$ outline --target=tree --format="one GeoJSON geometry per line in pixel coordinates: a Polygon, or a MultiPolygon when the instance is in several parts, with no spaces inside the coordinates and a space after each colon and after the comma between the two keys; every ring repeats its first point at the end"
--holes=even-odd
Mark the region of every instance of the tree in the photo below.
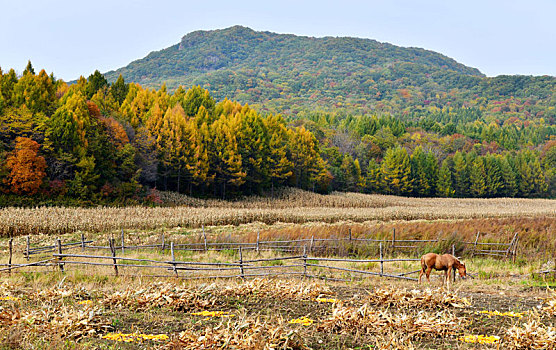
{"type": "Polygon", "coordinates": [[[97,70],[94,70],[96,71],[87,78],[88,82],[86,88],[86,93],[87,99],[91,99],[94,94],[98,91],[100,90],[108,87],[108,82],[102,74],[97,70]]]}
{"type": "Polygon", "coordinates": [[[517,194],[518,190],[518,186],[515,171],[512,165],[514,159],[507,155],[501,159],[500,164],[500,168],[502,180],[502,189],[500,190],[500,194],[506,197],[513,197],[517,194]]]}
{"type": "Polygon", "coordinates": [[[267,162],[268,170],[268,174],[270,178],[272,192],[274,189],[275,184],[280,185],[288,178],[292,176],[293,163],[288,158],[288,132],[283,118],[279,115],[269,115],[264,121],[269,135],[268,146],[269,152],[267,162]]]}
{"type": "Polygon", "coordinates": [[[397,195],[408,195],[412,190],[411,168],[410,159],[406,149],[401,147],[391,148],[387,150],[385,157],[381,164],[382,182],[382,187],[389,193],[397,195]]]}
{"type": "Polygon", "coordinates": [[[476,197],[483,197],[487,192],[486,178],[486,174],[484,160],[482,157],[477,157],[472,163],[469,172],[469,180],[470,186],[469,190],[470,194],[476,197]]]}
{"type": "Polygon", "coordinates": [[[229,117],[222,117],[215,121],[211,126],[211,132],[213,136],[213,141],[211,145],[210,155],[211,163],[214,167],[216,182],[220,184],[222,198],[226,198],[226,186],[230,185],[237,189],[245,183],[246,172],[243,169],[243,161],[238,149],[238,144],[235,135],[235,131],[237,127],[237,121],[229,117]]]}
{"type": "Polygon", "coordinates": [[[113,97],[118,103],[118,105],[121,105],[125,99],[127,95],[129,89],[129,85],[125,83],[124,79],[121,74],[120,74],[118,78],[114,84],[110,87],[110,93],[113,97]]]}
{"type": "Polygon", "coordinates": [[[89,110],[85,97],[78,92],[69,92],[64,98],[61,105],[56,112],[48,122],[46,134],[47,138],[51,145],[49,147],[55,148],[59,152],[64,152],[73,154],[79,159],[84,156],[87,152],[89,137],[93,127],[93,122],[90,117],[89,110]]]}
{"type": "Polygon", "coordinates": [[[361,175],[361,170],[359,162],[356,158],[354,161],[351,155],[346,154],[343,159],[342,163],[340,167],[340,173],[345,175],[345,182],[344,187],[340,190],[347,191],[357,191],[361,189],[364,185],[364,181],[361,175]]]}
{"type": "Polygon", "coordinates": [[[13,97],[13,102],[14,106],[18,107],[25,104],[33,113],[39,113],[43,115],[50,116],[55,108],[56,96],[56,89],[47,73],[42,69],[38,75],[36,75],[29,73],[24,74],[14,86],[13,97]]]}
{"type": "Polygon", "coordinates": [[[453,190],[452,183],[451,172],[447,160],[444,160],[440,168],[438,176],[438,180],[436,188],[436,192],[438,196],[445,197],[452,197],[456,191],[453,190]]]}
{"type": "Polygon", "coordinates": [[[203,106],[210,114],[214,110],[215,102],[210,95],[209,91],[198,86],[194,86],[188,90],[181,102],[183,108],[187,116],[195,116],[198,112],[200,107],[203,106]]]}
{"type": "Polygon", "coordinates": [[[29,59],[26,67],[24,71],[23,70],[23,75],[29,74],[34,75],[35,75],[35,73],[34,69],[30,60],[29,59]]]}
{"type": "Polygon", "coordinates": [[[2,74],[0,69],[0,100],[2,100],[2,104],[0,107],[0,113],[9,107],[13,106],[14,88],[18,81],[17,75],[13,69],[10,69],[7,74],[2,74]]]}
{"type": "Polygon", "coordinates": [[[289,148],[291,153],[291,160],[293,164],[293,175],[291,179],[292,183],[297,187],[307,189],[312,189],[321,186],[321,181],[326,181],[328,175],[325,167],[325,163],[320,155],[318,142],[313,134],[302,126],[291,130],[289,138],[290,142],[289,148]]]}
{"type": "Polygon", "coordinates": [[[12,154],[8,156],[6,164],[9,172],[8,176],[4,179],[4,183],[9,187],[9,191],[18,194],[35,195],[43,183],[43,179],[46,175],[46,163],[45,158],[39,155],[39,144],[31,139],[23,137],[17,137],[15,149],[12,154]]]}
{"type": "Polygon", "coordinates": [[[469,194],[468,185],[469,182],[467,165],[465,158],[462,152],[458,151],[453,157],[453,181],[455,193],[458,197],[463,197],[469,194]]]}
{"type": "Polygon", "coordinates": [[[516,166],[519,179],[519,195],[526,197],[541,196],[546,192],[548,188],[538,155],[531,151],[527,150],[519,153],[516,158],[516,166]]]}
{"type": "Polygon", "coordinates": [[[382,182],[380,165],[374,159],[370,159],[366,170],[367,174],[365,179],[366,189],[371,193],[381,193],[381,186],[382,182]]]}
{"type": "Polygon", "coordinates": [[[431,189],[434,189],[435,182],[432,178],[433,174],[430,175],[428,167],[427,154],[424,153],[421,146],[418,146],[414,151],[411,157],[411,176],[413,187],[413,194],[420,197],[427,196],[431,194],[431,189]]]}
{"type": "Polygon", "coordinates": [[[490,197],[494,197],[498,196],[501,192],[503,185],[503,181],[501,172],[501,168],[498,155],[487,154],[484,158],[485,173],[486,175],[485,179],[486,191],[486,196],[490,197]]]}

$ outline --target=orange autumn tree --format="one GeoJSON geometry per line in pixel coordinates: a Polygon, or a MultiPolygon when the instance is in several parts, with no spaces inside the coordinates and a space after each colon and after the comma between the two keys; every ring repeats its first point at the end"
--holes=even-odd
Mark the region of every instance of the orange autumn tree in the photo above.
{"type": "Polygon", "coordinates": [[[46,162],[44,158],[38,154],[39,150],[39,144],[31,139],[24,137],[17,137],[15,149],[12,154],[8,156],[6,164],[9,173],[4,181],[7,186],[9,191],[18,194],[25,194],[32,195],[36,194],[41,185],[46,174],[46,162]]]}

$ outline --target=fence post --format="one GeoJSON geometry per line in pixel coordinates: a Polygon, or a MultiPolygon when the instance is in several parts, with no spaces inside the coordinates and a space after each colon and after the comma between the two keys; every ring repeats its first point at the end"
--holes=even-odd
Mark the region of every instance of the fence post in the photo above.
{"type": "Polygon", "coordinates": [[[85,249],[85,238],[83,232],[81,235],[81,251],[83,252],[85,249]]]}
{"type": "Polygon", "coordinates": [[[207,239],[204,227],[204,225],[202,225],[202,230],[204,241],[204,250],[206,254],[207,251],[207,239]]]}
{"type": "Polygon", "coordinates": [[[517,232],[516,232],[513,237],[509,244],[508,249],[506,252],[506,259],[508,259],[509,258],[513,248],[513,246],[515,242],[517,236],[517,232]]]}
{"type": "Polygon", "coordinates": [[[475,254],[477,245],[480,233],[480,231],[477,231],[476,239],[475,240],[472,254],[472,258],[475,254]]]}
{"type": "Polygon", "coordinates": [[[162,237],[161,249],[164,253],[165,247],[165,235],[163,232],[162,237]]]}
{"type": "Polygon", "coordinates": [[[305,244],[303,251],[303,259],[304,263],[303,264],[304,268],[303,277],[306,278],[307,276],[307,247],[305,244]]]}
{"type": "Polygon", "coordinates": [[[244,272],[243,259],[242,252],[242,248],[240,245],[239,249],[240,261],[240,275],[242,279],[245,279],[244,272]]]}
{"type": "Polygon", "coordinates": [[[512,256],[512,262],[515,263],[516,259],[517,252],[517,248],[519,240],[519,236],[516,236],[516,238],[513,249],[512,256]]]}
{"type": "MultiPolygon", "coordinates": [[[[453,282],[455,283],[456,276],[456,272],[455,269],[452,268],[451,274],[453,275],[449,277],[452,278],[453,282]]],[[[455,246],[453,243],[452,248],[452,254],[455,258],[455,246]]]]}
{"type": "Polygon", "coordinates": [[[124,237],[124,231],[122,227],[121,232],[121,247],[122,255],[125,254],[125,250],[124,237]]]}
{"type": "Polygon", "coordinates": [[[27,235],[26,240],[26,258],[28,262],[30,258],[30,237],[31,236],[27,235]]]}
{"type": "Polygon", "coordinates": [[[178,272],[176,268],[175,259],[174,247],[174,243],[173,240],[170,244],[171,250],[171,254],[173,265],[173,270],[176,275],[177,276],[178,276],[178,272]]]}
{"type": "Polygon", "coordinates": [[[257,239],[256,248],[256,252],[259,253],[259,249],[260,235],[260,229],[257,233],[257,239]]]}
{"type": "Polygon", "coordinates": [[[395,250],[396,233],[396,232],[395,228],[393,228],[392,239],[392,252],[396,251],[395,250]]]}
{"type": "Polygon", "coordinates": [[[11,274],[12,257],[13,243],[13,238],[10,238],[9,241],[9,260],[8,264],[9,268],[9,274],[11,274]]]}
{"type": "MultiPolygon", "coordinates": [[[[61,240],[59,237],[56,242],[57,242],[57,244],[58,254],[61,255],[62,253],[62,247],[61,240]]],[[[62,262],[62,256],[59,256],[58,259],[58,264],[61,272],[64,273],[64,265],[62,262]]]]}
{"type": "Polygon", "coordinates": [[[114,238],[110,238],[112,239],[109,239],[109,245],[112,253],[114,268],[116,276],[120,275],[119,274],[118,271],[116,255],[115,242],[114,238]]]}
{"type": "Polygon", "coordinates": [[[352,231],[350,227],[349,229],[349,240],[351,243],[352,239],[352,231]]]}
{"type": "Polygon", "coordinates": [[[309,254],[313,253],[312,252],[313,247],[314,243],[314,234],[313,236],[312,234],[311,239],[309,250],[309,254]]]}
{"type": "Polygon", "coordinates": [[[384,276],[383,275],[383,246],[381,241],[379,244],[380,262],[380,277],[384,276]]]}

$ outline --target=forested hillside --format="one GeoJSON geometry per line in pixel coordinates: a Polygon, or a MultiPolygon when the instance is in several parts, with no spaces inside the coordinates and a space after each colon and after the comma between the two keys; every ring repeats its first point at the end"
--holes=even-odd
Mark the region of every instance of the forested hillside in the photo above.
{"type": "Polygon", "coordinates": [[[529,103],[555,104],[556,79],[552,77],[507,76],[487,78],[476,69],[468,67],[438,53],[418,48],[406,48],[367,39],[345,37],[341,38],[330,37],[318,38],[255,31],[240,26],[220,30],[192,32],[184,36],[181,42],[166,49],[155,52],[120,69],[105,74],[108,80],[113,83],[121,73],[126,81],[139,83],[148,88],[160,88],[164,82],[171,92],[180,85],[187,86],[199,85],[209,90],[217,100],[227,98],[251,105],[261,111],[294,115],[302,111],[326,110],[361,114],[382,112],[405,113],[430,106],[467,105],[479,98],[478,104],[484,100],[531,99],[529,103]]]}

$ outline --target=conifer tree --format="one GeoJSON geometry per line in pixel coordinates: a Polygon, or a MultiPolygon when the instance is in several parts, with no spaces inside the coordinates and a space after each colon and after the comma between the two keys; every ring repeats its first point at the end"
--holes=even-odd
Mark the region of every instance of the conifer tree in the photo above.
{"type": "Polygon", "coordinates": [[[503,186],[500,163],[498,157],[494,155],[487,155],[484,157],[485,175],[485,179],[486,191],[485,195],[489,197],[495,197],[499,195],[503,186]]]}
{"type": "Polygon", "coordinates": [[[381,164],[382,180],[382,187],[389,193],[397,195],[408,195],[412,190],[411,168],[410,159],[406,149],[404,148],[398,147],[396,148],[391,148],[387,151],[384,159],[381,164]]]}
{"type": "Polygon", "coordinates": [[[283,118],[279,115],[270,115],[264,120],[269,136],[269,142],[268,146],[269,152],[267,162],[268,170],[268,174],[270,178],[272,192],[275,186],[283,184],[286,179],[292,176],[293,163],[288,158],[288,132],[283,118]]]}
{"type": "Polygon", "coordinates": [[[23,75],[29,74],[34,75],[35,75],[35,71],[30,60],[29,59],[26,67],[24,71],[23,70],[23,75]]]}
{"type": "Polygon", "coordinates": [[[129,85],[125,83],[124,79],[121,74],[120,74],[118,78],[114,84],[110,87],[110,93],[114,99],[118,102],[118,105],[121,105],[125,99],[127,95],[129,89],[129,85]]]}
{"type": "Polygon", "coordinates": [[[458,196],[463,197],[469,194],[468,186],[469,182],[467,166],[465,158],[463,154],[459,151],[454,154],[453,160],[453,181],[455,193],[458,196]]]}
{"type": "Polygon", "coordinates": [[[437,195],[443,197],[452,197],[455,192],[452,186],[452,182],[451,173],[447,160],[444,160],[439,170],[438,179],[436,190],[437,195]]]}
{"type": "Polygon", "coordinates": [[[372,193],[381,193],[381,186],[382,182],[380,165],[374,159],[370,159],[366,171],[367,173],[365,181],[366,186],[366,190],[372,193]]]}
{"type": "Polygon", "coordinates": [[[469,182],[470,186],[469,191],[472,196],[477,197],[483,197],[487,193],[486,180],[486,173],[485,168],[484,161],[482,157],[477,157],[471,164],[469,171],[469,182]]]}
{"type": "Polygon", "coordinates": [[[502,188],[500,194],[506,197],[513,197],[517,194],[518,190],[518,186],[515,172],[512,165],[508,155],[507,155],[500,160],[500,169],[502,181],[502,188]]]}

